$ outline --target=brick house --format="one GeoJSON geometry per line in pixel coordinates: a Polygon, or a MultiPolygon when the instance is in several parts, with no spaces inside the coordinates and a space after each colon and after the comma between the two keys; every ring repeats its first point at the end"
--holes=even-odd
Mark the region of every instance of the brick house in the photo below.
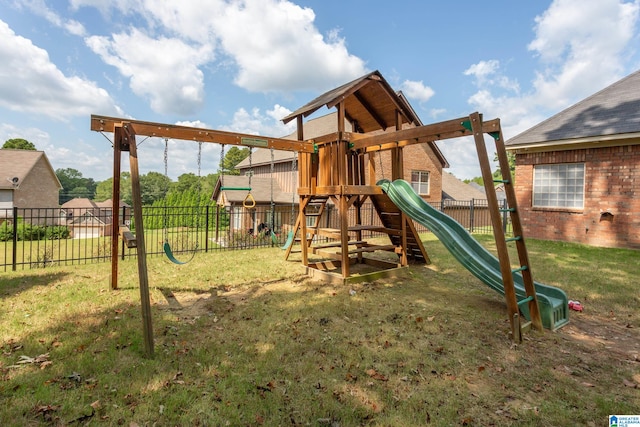
{"type": "Polygon", "coordinates": [[[13,208],[18,207],[18,216],[50,218],[57,216],[52,208],[34,215],[30,212],[25,215],[25,210],[31,210],[35,208],[50,208],[58,205],[58,195],[62,187],[45,153],[41,151],[8,149],[0,149],[0,221],[13,216],[13,208]]]}
{"type": "Polygon", "coordinates": [[[506,148],[516,154],[515,184],[520,214],[526,234],[534,238],[575,242],[598,246],[635,248],[640,249],[640,124],[640,70],[626,77],[507,141],[506,148]]]}

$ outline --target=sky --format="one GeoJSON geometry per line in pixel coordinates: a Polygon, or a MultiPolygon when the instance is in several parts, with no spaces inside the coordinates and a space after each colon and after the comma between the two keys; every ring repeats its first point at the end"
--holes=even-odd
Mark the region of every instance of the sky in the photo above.
{"type": "MultiPolygon", "coordinates": [[[[112,134],[90,132],[90,116],[94,114],[279,137],[293,132],[295,121],[286,126],[279,120],[324,92],[377,69],[395,90],[402,90],[424,124],[462,117],[478,110],[487,119],[500,118],[506,140],[640,68],[640,0],[467,1],[379,0],[209,0],[205,1],[127,0],[0,0],[0,143],[12,138],[25,138],[46,154],[54,169],[72,168],[99,182],[111,177],[113,165],[112,134]]],[[[473,142],[465,138],[437,142],[455,176],[465,179],[481,175],[473,142]]],[[[169,140],[168,171],[173,180],[183,173],[197,173],[197,143],[169,140]]],[[[163,152],[164,140],[149,138],[138,145],[140,173],[164,172],[163,152]]],[[[201,175],[218,171],[220,145],[203,144],[201,175]]],[[[128,157],[123,155],[123,170],[128,170],[128,157]]],[[[318,114],[333,112],[322,108],[318,114]]]]}

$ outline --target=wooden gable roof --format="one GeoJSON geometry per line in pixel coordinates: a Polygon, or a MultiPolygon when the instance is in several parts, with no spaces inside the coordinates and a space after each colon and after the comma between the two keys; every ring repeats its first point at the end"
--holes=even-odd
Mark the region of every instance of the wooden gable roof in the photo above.
{"type": "Polygon", "coordinates": [[[402,124],[419,124],[419,120],[412,108],[408,104],[405,98],[395,92],[383,77],[379,71],[374,71],[368,74],[325,93],[305,105],[282,119],[285,124],[299,116],[307,117],[322,107],[333,108],[343,101],[347,120],[354,124],[354,130],[365,133],[378,130],[383,130],[396,126],[396,112],[400,113],[402,124]]]}
{"type": "Polygon", "coordinates": [[[616,141],[640,137],[640,69],[630,75],[620,80],[512,138],[505,142],[507,149],[530,148],[539,147],[569,145],[573,146],[584,143],[599,143],[603,142],[607,145],[617,145],[616,141]]]}

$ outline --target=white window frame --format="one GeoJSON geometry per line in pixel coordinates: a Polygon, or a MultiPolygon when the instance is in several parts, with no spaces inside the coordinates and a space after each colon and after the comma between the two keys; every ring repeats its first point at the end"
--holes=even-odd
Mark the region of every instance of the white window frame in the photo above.
{"type": "Polygon", "coordinates": [[[430,175],[429,171],[419,170],[411,170],[411,185],[418,195],[430,195],[430,175]],[[418,179],[416,182],[414,179],[414,174],[418,174],[418,179]],[[423,175],[426,175],[426,182],[423,182],[422,179],[423,175]]]}
{"type": "Polygon", "coordinates": [[[532,193],[532,206],[535,208],[545,208],[575,210],[580,210],[584,209],[585,180],[585,163],[558,163],[556,164],[542,164],[534,166],[532,193]]]}

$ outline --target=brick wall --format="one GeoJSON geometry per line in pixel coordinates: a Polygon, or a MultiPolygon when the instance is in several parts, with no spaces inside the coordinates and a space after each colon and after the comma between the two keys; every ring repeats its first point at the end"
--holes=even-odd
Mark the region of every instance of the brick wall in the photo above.
{"type": "Polygon", "coordinates": [[[516,193],[525,235],[534,238],[575,242],[598,246],[635,248],[640,249],[640,144],[615,147],[597,148],[540,153],[516,154],[516,193]],[[585,163],[585,180],[584,209],[576,210],[532,208],[533,165],[542,164],[571,163],[585,163]]]}
{"type": "MultiPolygon", "coordinates": [[[[48,165],[44,158],[40,158],[29,173],[14,192],[14,206],[23,209],[40,208],[59,205],[57,182],[55,176],[48,165]]],[[[49,218],[58,216],[58,209],[49,209],[39,213],[19,211],[19,216],[30,217],[42,217],[44,221],[49,218]]]]}
{"type": "MultiPolygon", "coordinates": [[[[403,179],[411,183],[411,172],[414,170],[429,172],[429,196],[422,196],[426,201],[433,202],[440,202],[442,198],[442,166],[435,154],[430,148],[427,143],[410,145],[403,148],[403,158],[404,168],[403,179]]],[[[381,173],[379,160],[376,156],[375,162],[376,172],[376,180],[383,178],[391,179],[391,152],[388,150],[382,152],[382,171],[381,173]]]]}

